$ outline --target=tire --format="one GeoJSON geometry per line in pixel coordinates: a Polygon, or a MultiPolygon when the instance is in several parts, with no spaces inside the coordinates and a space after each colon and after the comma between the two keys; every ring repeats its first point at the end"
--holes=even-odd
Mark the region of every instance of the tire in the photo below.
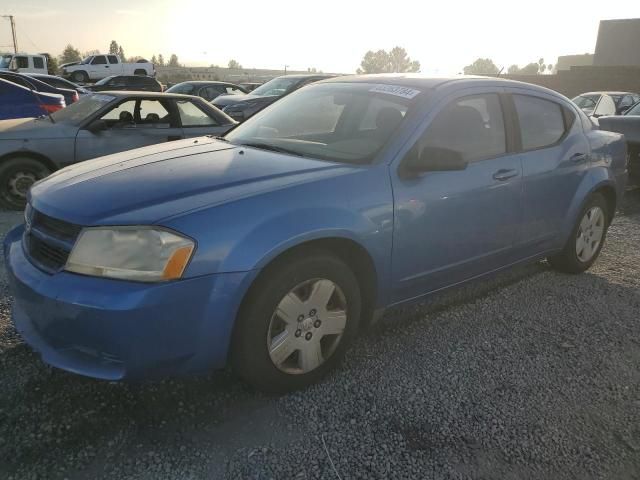
{"type": "Polygon", "coordinates": [[[316,382],[339,364],[358,329],[361,310],[361,297],[358,282],[354,274],[346,264],[328,252],[318,251],[290,255],[264,271],[253,286],[244,301],[239,313],[232,340],[231,363],[236,373],[253,387],[267,392],[282,393],[302,388],[316,382]],[[329,284],[335,287],[332,291],[329,284]]]}
{"type": "Polygon", "coordinates": [[[86,83],[89,81],[89,77],[87,73],[83,71],[76,71],[71,74],[71,78],[74,82],[79,83],[86,83]]]}
{"type": "Polygon", "coordinates": [[[565,247],[559,254],[548,258],[548,262],[555,269],[562,272],[575,274],[584,272],[590,268],[597,259],[604,244],[608,227],[611,221],[613,212],[609,212],[609,206],[605,198],[598,192],[589,197],[582,209],[565,247]]]}
{"type": "Polygon", "coordinates": [[[23,209],[26,204],[27,194],[29,189],[35,182],[48,176],[51,172],[44,164],[37,160],[30,158],[14,158],[0,164],[0,203],[6,208],[17,210],[23,209]]]}

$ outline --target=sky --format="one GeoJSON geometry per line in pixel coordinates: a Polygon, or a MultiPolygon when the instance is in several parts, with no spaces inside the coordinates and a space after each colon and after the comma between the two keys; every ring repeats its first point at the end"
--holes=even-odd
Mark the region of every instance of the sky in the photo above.
{"type": "MultiPolygon", "coordinates": [[[[148,58],[161,52],[167,59],[174,52],[183,64],[192,66],[225,65],[233,58],[246,68],[267,68],[297,70],[316,68],[325,72],[350,73],[355,71],[366,51],[404,46],[411,58],[420,61],[423,74],[456,74],[479,57],[489,57],[500,67],[537,61],[541,56],[548,63],[555,63],[558,55],[592,53],[595,47],[599,21],[603,19],[640,18],[640,0],[539,0],[528,2],[513,0],[459,0],[417,1],[399,0],[383,2],[348,0],[291,1],[287,0],[245,0],[230,2],[211,0],[92,0],[1,0],[0,15],[14,14],[18,36],[19,50],[28,53],[46,52],[58,55],[69,42],[82,52],[97,49],[106,52],[112,39],[122,45],[127,56],[139,55],[148,58]]],[[[9,22],[0,17],[0,51],[10,51],[11,39],[9,22]]]]}

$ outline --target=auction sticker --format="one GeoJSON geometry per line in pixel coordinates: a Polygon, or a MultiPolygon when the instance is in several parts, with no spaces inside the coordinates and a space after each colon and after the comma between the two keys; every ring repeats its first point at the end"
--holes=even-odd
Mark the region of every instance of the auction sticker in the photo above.
{"type": "Polygon", "coordinates": [[[378,84],[369,90],[370,92],[383,93],[409,99],[412,99],[418,95],[422,91],[398,85],[378,84]]]}

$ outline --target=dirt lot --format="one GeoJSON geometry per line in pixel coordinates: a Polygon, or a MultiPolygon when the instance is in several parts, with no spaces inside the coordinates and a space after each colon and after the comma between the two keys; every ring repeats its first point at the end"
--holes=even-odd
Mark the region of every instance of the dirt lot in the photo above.
{"type": "MultiPolygon", "coordinates": [[[[299,479],[410,478],[611,479],[640,478],[640,190],[629,191],[600,258],[590,273],[571,277],[552,272],[545,263],[520,268],[431,299],[428,304],[408,310],[390,312],[383,323],[357,341],[342,368],[317,387],[282,397],[267,397],[251,391],[227,373],[141,385],[96,382],[48,368],[18,338],[10,322],[10,299],[2,271],[0,290],[0,478],[65,478],[200,479],[204,478],[299,479]]],[[[1,212],[0,227],[4,233],[21,215],[1,212]]]]}

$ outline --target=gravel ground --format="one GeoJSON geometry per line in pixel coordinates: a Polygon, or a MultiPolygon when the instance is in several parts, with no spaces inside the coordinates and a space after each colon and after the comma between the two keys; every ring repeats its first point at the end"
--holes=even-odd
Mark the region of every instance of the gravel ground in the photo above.
{"type": "MultiPolygon", "coordinates": [[[[253,392],[224,371],[206,377],[133,385],[92,381],[46,367],[18,338],[9,320],[10,297],[2,274],[0,305],[0,478],[239,479],[479,478],[619,479],[640,477],[640,190],[629,191],[620,215],[614,222],[600,260],[589,273],[575,277],[555,273],[544,263],[523,267],[433,298],[424,306],[390,312],[381,324],[357,340],[342,367],[322,383],[307,390],[280,397],[269,397],[253,392]]],[[[0,219],[2,233],[21,216],[2,212],[0,219]]]]}

